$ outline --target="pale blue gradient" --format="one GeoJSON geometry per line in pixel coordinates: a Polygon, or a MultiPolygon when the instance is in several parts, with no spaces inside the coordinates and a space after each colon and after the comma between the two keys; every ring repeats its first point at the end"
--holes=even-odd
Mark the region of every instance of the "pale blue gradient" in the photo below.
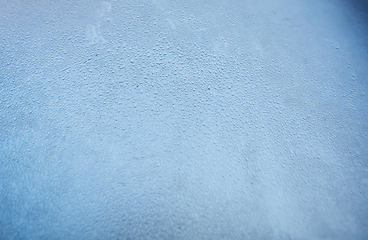
{"type": "Polygon", "coordinates": [[[242,239],[317,240],[321,239],[360,240],[368,239],[368,15],[366,1],[329,0],[210,0],[140,0],[104,1],[38,0],[18,1],[0,0],[0,239],[242,239]]]}

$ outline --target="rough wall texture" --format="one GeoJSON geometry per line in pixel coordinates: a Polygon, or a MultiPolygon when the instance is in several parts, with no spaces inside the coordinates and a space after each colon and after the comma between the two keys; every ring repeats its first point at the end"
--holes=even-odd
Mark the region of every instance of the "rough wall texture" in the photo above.
{"type": "Polygon", "coordinates": [[[225,1],[124,0],[107,2],[93,1],[16,1],[0,0],[0,180],[0,239],[312,239],[368,239],[368,57],[367,12],[360,1],[299,0],[225,1]]]}

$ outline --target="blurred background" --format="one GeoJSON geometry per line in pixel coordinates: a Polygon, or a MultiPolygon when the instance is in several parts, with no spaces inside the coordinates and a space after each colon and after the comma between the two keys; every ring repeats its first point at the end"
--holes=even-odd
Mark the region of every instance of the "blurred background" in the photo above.
{"type": "Polygon", "coordinates": [[[368,3],[362,0],[236,0],[222,1],[210,0],[151,0],[95,1],[0,0],[0,239],[298,239],[368,239],[368,3]]]}

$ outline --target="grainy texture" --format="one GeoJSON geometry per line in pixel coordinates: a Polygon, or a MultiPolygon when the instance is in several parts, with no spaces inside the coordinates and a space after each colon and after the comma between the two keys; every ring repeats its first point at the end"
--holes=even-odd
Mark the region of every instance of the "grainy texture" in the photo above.
{"type": "Polygon", "coordinates": [[[0,239],[292,239],[299,240],[322,239],[368,239],[368,229],[368,19],[364,1],[292,0],[244,0],[214,1],[196,0],[176,1],[172,0],[75,1],[20,1],[0,0],[0,239]]]}

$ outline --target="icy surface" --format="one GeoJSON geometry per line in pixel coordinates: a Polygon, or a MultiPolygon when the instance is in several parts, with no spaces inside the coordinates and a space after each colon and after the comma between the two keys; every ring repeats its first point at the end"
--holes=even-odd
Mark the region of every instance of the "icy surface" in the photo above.
{"type": "Polygon", "coordinates": [[[45,0],[16,1],[0,0],[0,239],[281,239],[309,240],[314,239],[368,239],[368,12],[364,1],[329,0],[230,0],[226,1],[194,0],[53,1],[45,0]]]}

